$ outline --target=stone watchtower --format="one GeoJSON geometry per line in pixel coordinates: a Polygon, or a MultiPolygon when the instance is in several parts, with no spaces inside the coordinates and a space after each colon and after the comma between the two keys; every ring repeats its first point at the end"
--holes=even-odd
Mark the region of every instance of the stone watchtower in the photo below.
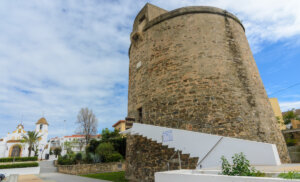
{"type": "MultiPolygon", "coordinates": [[[[176,128],[263,142],[273,143],[277,146],[282,162],[290,162],[284,139],[279,129],[246,37],[244,27],[238,18],[225,10],[212,7],[186,7],[174,10],[169,12],[147,3],[144,8],[139,12],[134,22],[129,53],[130,62],[129,69],[128,116],[135,122],[176,128]]],[[[141,137],[133,136],[128,138],[126,176],[133,181],[153,181],[153,172],[166,169],[166,161],[173,153],[161,146],[141,137]]],[[[186,163],[186,168],[193,168],[195,163],[187,158],[186,163]]]]}

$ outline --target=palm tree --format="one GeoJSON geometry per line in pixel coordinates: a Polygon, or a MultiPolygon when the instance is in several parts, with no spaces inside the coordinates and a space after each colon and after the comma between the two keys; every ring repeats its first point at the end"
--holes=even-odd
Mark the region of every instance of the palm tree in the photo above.
{"type": "Polygon", "coordinates": [[[34,131],[29,131],[28,130],[27,135],[23,135],[23,142],[28,144],[29,146],[28,151],[29,149],[28,157],[32,156],[31,155],[31,152],[33,148],[37,141],[39,141],[42,136],[40,135],[39,137],[39,133],[38,133],[34,131]]]}

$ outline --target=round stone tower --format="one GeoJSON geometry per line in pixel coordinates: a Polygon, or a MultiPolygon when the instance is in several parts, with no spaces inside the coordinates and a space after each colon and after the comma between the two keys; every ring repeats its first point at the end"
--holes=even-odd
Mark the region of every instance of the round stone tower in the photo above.
{"type": "MultiPolygon", "coordinates": [[[[128,116],[135,122],[189,130],[256,141],[272,143],[276,144],[282,162],[290,162],[285,142],[278,125],[270,104],[245,34],[245,30],[239,19],[232,14],[224,10],[212,7],[186,7],[174,10],[169,12],[147,3],[136,17],[131,35],[131,45],[129,51],[130,64],[129,69],[128,116]]],[[[139,145],[136,137],[129,137],[127,152],[128,160],[127,173],[131,173],[136,167],[148,169],[152,168],[135,162],[138,158],[139,145]]],[[[144,155],[151,153],[151,151],[143,150],[144,155]]]]}

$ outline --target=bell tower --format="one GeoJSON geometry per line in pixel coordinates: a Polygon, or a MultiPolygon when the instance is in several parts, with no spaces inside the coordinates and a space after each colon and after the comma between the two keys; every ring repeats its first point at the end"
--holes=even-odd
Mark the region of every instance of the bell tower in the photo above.
{"type": "Polygon", "coordinates": [[[41,137],[40,143],[47,143],[48,133],[48,127],[49,125],[47,121],[44,117],[40,118],[36,123],[36,128],[35,130],[41,137]]]}

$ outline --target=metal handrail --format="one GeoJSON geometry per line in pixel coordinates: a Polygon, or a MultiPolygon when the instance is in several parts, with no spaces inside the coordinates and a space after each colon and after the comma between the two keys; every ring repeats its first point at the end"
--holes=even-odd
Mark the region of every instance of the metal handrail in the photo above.
{"type": "Polygon", "coordinates": [[[167,164],[168,172],[170,169],[169,168],[169,164],[170,162],[176,154],[177,152],[178,156],[179,168],[181,171],[181,162],[180,153],[178,149],[171,157],[168,161],[167,164]]]}
{"type": "Polygon", "coordinates": [[[197,165],[196,168],[199,166],[200,166],[200,170],[202,168],[201,164],[207,157],[216,147],[221,141],[224,137],[221,137],[216,143],[208,152],[200,161],[197,165]]]}

